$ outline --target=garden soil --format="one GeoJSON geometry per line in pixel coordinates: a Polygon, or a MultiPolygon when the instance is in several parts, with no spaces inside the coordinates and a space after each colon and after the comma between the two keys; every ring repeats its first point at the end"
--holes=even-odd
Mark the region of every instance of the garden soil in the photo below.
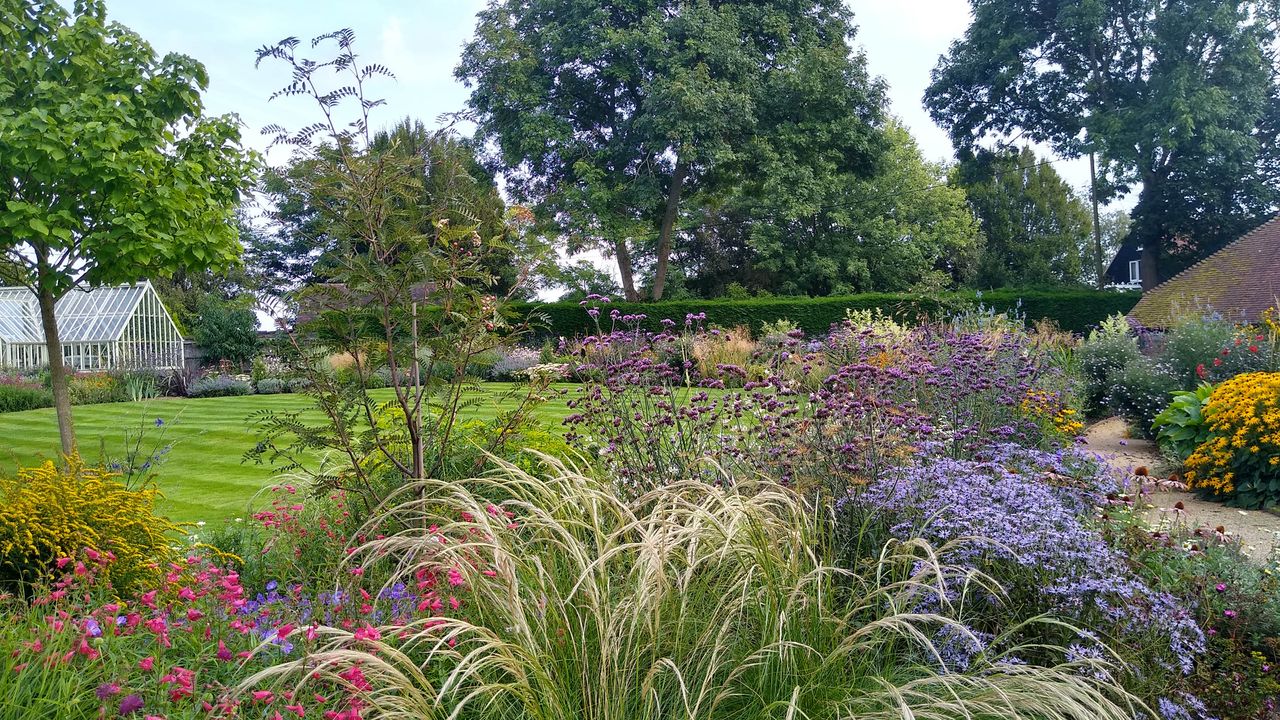
{"type": "MultiPolygon", "coordinates": [[[[1179,502],[1183,503],[1182,520],[1192,527],[1224,527],[1228,534],[1239,538],[1246,553],[1254,559],[1264,560],[1274,548],[1280,547],[1280,516],[1261,511],[1243,511],[1218,503],[1201,500],[1191,493],[1158,490],[1144,498],[1146,514],[1153,526],[1177,520],[1180,513],[1174,506],[1179,502]]],[[[1122,418],[1111,418],[1095,424],[1086,431],[1085,449],[1098,455],[1116,471],[1131,476],[1136,468],[1144,466],[1155,475],[1164,463],[1157,449],[1151,442],[1129,437],[1128,429],[1122,418]]]]}

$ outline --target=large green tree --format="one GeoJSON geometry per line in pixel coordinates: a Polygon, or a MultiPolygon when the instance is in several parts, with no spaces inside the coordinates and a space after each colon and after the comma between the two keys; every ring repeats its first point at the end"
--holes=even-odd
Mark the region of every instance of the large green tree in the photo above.
{"type": "Polygon", "coordinates": [[[1071,157],[1094,151],[1101,162],[1103,196],[1141,186],[1132,232],[1145,248],[1144,282],[1154,282],[1237,236],[1273,209],[1277,186],[1274,170],[1277,118],[1275,49],[1277,0],[971,0],[975,20],[937,65],[925,101],[935,120],[949,129],[957,148],[967,148],[991,136],[1019,136],[1051,144],[1058,153],[1071,157]]]}
{"type": "Polygon", "coordinates": [[[752,290],[792,295],[825,295],[877,291],[902,291],[918,286],[947,286],[971,277],[981,243],[977,221],[966,204],[964,190],[946,184],[946,168],[925,161],[913,137],[899,122],[890,121],[883,132],[888,148],[879,172],[867,179],[848,174],[831,176],[823,185],[787,193],[781,188],[761,196],[736,197],[705,210],[700,225],[690,231],[691,253],[684,259],[695,288],[709,295],[718,295],[732,281],[752,290]]]}
{"type": "Polygon", "coordinates": [[[80,0],[72,13],[53,0],[0,0],[0,182],[5,198],[0,208],[0,280],[28,287],[37,295],[48,354],[63,453],[73,453],[75,445],[67,378],[54,311],[57,300],[76,286],[96,286],[168,274],[180,267],[210,268],[232,264],[240,250],[234,214],[242,189],[250,183],[256,160],[239,146],[240,124],[233,116],[207,117],[202,112],[201,94],[209,80],[201,63],[178,53],[159,58],[148,43],[127,28],[108,20],[102,1],[80,0]]]}
{"type": "Polygon", "coordinates": [[[952,183],[964,189],[969,203],[981,225],[985,241],[973,283],[980,287],[1024,286],[1078,284],[1093,267],[1090,210],[1048,162],[1039,160],[1029,146],[1018,150],[987,151],[962,154],[962,160],[951,172],[952,183]]]}
{"type": "Polygon", "coordinates": [[[706,198],[777,189],[803,196],[821,194],[833,174],[870,174],[882,150],[883,88],[868,76],[864,58],[850,48],[854,30],[850,13],[841,0],[672,0],[602,3],[591,0],[496,0],[480,13],[475,39],[466,46],[457,75],[469,85],[480,138],[495,150],[494,163],[506,172],[506,188],[518,199],[535,205],[545,223],[570,241],[570,248],[599,247],[616,257],[626,297],[638,300],[646,274],[654,300],[664,295],[671,255],[688,206],[701,208],[706,198]]]}

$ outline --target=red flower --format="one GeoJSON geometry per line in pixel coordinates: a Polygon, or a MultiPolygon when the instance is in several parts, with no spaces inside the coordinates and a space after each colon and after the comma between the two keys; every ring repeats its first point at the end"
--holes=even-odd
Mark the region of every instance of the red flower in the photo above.
{"type": "Polygon", "coordinates": [[[1195,370],[1197,376],[1203,379],[1206,378],[1207,372],[1204,364],[1200,362],[1197,366],[1195,370]]]}
{"type": "Polygon", "coordinates": [[[1258,346],[1256,345],[1250,345],[1249,347],[1249,351],[1253,353],[1257,353],[1258,351],[1258,346]]]}
{"type": "Polygon", "coordinates": [[[1217,358],[1215,358],[1213,362],[1214,366],[1220,366],[1223,364],[1222,363],[1221,359],[1217,358]]]}

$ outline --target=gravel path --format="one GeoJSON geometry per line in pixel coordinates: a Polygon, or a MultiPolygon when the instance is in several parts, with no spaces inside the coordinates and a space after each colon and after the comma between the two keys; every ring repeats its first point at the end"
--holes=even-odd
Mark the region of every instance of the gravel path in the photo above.
{"type": "MultiPolygon", "coordinates": [[[[1179,513],[1174,506],[1180,501],[1183,505],[1183,520],[1193,527],[1206,526],[1210,528],[1224,527],[1227,533],[1239,538],[1246,553],[1257,560],[1264,560],[1274,548],[1280,547],[1280,517],[1267,512],[1238,510],[1219,503],[1201,500],[1191,493],[1168,490],[1155,492],[1145,498],[1148,516],[1153,525],[1172,522],[1179,513]]],[[[1145,465],[1154,475],[1163,463],[1158,450],[1148,441],[1126,437],[1129,430],[1121,418],[1111,418],[1091,426],[1086,432],[1087,441],[1084,448],[1099,455],[1115,470],[1132,476],[1134,469],[1145,465]]]]}

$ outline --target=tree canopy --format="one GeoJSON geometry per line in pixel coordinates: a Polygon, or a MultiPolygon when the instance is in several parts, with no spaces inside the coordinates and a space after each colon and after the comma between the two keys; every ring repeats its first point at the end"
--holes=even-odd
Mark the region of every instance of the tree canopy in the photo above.
{"type": "Polygon", "coordinates": [[[982,288],[1077,284],[1093,273],[1090,211],[1047,161],[1040,160],[1028,146],[1017,150],[967,152],[951,173],[952,183],[962,188],[982,228],[984,244],[973,283],[982,288]]]}
{"type": "Polygon", "coordinates": [[[883,87],[867,75],[865,59],[850,48],[854,29],[849,11],[840,0],[752,0],[730,3],[677,1],[600,3],[583,0],[499,0],[481,12],[475,39],[466,46],[457,75],[473,89],[469,102],[478,122],[478,138],[495,149],[490,162],[505,173],[507,189],[520,201],[534,204],[545,226],[569,240],[571,248],[600,247],[617,259],[626,297],[637,299],[647,278],[655,300],[664,295],[670,259],[690,204],[697,210],[729,195],[756,197],[781,190],[801,203],[819,204],[833,175],[871,175],[884,148],[882,132],[883,87]]]}
{"type": "MultiPolygon", "coordinates": [[[[233,116],[204,116],[200,95],[209,81],[203,65],[188,56],[172,53],[160,58],[142,38],[120,24],[108,21],[101,0],[82,0],[72,14],[55,1],[0,0],[0,166],[5,201],[0,210],[0,281],[30,287],[39,298],[49,357],[62,357],[53,310],[55,300],[76,286],[110,284],[169,274],[181,267],[215,268],[233,263],[240,251],[234,214],[243,188],[249,186],[257,163],[240,145],[239,121],[233,116]]],[[[65,373],[60,362],[51,363],[64,452],[74,448],[65,373]]]]}
{"type": "Polygon", "coordinates": [[[1236,237],[1272,209],[1276,198],[1275,156],[1280,105],[1274,60],[1278,10],[1276,0],[1124,0],[1116,3],[1097,0],[973,0],[974,22],[937,65],[925,99],[934,119],[949,129],[957,148],[969,148],[991,136],[1013,136],[1044,142],[1069,158],[1094,150],[1101,161],[1103,196],[1141,186],[1132,229],[1147,254],[1146,282],[1154,282],[1236,237]]]}
{"type": "MultiPolygon", "coordinates": [[[[495,280],[489,287],[503,295],[518,284],[519,264],[516,254],[522,258],[540,255],[542,248],[534,246],[534,238],[513,234],[516,230],[508,220],[508,207],[500,195],[492,173],[481,166],[470,144],[449,128],[429,129],[420,121],[405,117],[387,130],[373,133],[369,150],[415,160],[414,190],[417,195],[419,233],[436,234],[435,223],[441,220],[457,225],[474,225],[483,238],[501,237],[514,248],[485,254],[486,267],[495,280]]],[[[246,260],[262,289],[276,295],[309,283],[325,281],[341,264],[339,239],[330,232],[331,225],[311,194],[311,180],[319,157],[333,152],[332,147],[316,147],[295,155],[285,166],[269,169],[260,187],[272,208],[267,225],[253,228],[246,242],[246,260]]]]}

